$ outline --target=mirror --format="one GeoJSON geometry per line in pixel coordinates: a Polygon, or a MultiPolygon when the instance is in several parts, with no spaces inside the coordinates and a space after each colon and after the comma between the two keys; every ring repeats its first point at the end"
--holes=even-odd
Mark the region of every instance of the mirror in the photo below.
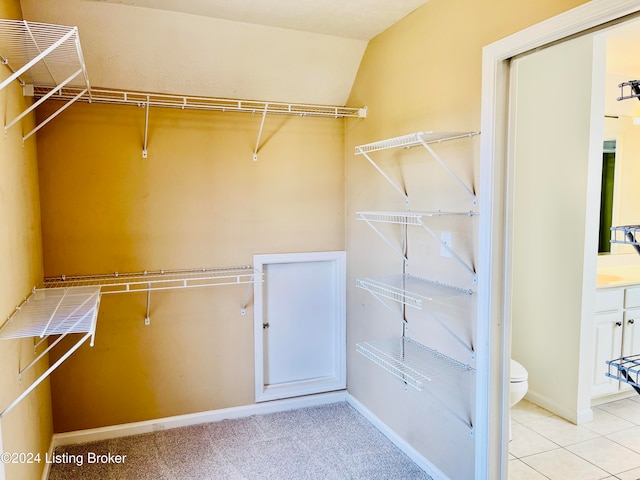
{"type": "Polygon", "coordinates": [[[632,246],[621,244],[610,244],[610,226],[625,225],[640,225],[640,120],[634,117],[622,115],[609,115],[605,117],[603,143],[603,161],[599,249],[600,254],[636,254],[632,246]]]}

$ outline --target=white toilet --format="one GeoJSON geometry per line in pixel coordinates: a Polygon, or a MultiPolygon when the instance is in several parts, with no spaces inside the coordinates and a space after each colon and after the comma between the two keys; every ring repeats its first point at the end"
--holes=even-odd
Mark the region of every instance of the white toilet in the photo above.
{"type": "MultiPolygon", "coordinates": [[[[510,400],[509,404],[510,408],[517,404],[519,401],[523,399],[528,389],[528,373],[524,366],[511,358],[510,367],[510,400]]],[[[511,414],[509,411],[509,440],[511,441],[512,437],[511,424],[511,414]]]]}

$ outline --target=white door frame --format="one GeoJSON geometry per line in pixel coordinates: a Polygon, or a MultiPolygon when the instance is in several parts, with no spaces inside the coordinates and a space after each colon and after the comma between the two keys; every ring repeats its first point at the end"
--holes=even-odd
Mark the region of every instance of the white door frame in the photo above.
{"type": "Polygon", "coordinates": [[[476,408],[476,479],[507,478],[509,390],[510,320],[505,314],[505,302],[511,287],[506,273],[508,265],[509,229],[506,212],[511,206],[505,192],[507,173],[510,167],[507,153],[509,70],[509,59],[515,56],[603,25],[640,11],[640,0],[593,0],[582,5],[484,47],[482,63],[481,149],[480,156],[480,189],[483,201],[480,206],[478,285],[478,311],[479,319],[477,361],[477,378],[478,386],[476,408]]]}
{"type": "Polygon", "coordinates": [[[327,251],[325,252],[314,252],[254,255],[253,260],[253,266],[258,272],[264,273],[264,265],[276,264],[322,262],[333,262],[333,287],[335,298],[335,308],[334,319],[337,323],[334,338],[335,345],[334,360],[336,367],[333,376],[287,383],[285,384],[266,386],[264,371],[263,325],[264,303],[264,290],[262,282],[254,283],[254,331],[255,401],[259,402],[346,389],[346,251],[327,251]]]}

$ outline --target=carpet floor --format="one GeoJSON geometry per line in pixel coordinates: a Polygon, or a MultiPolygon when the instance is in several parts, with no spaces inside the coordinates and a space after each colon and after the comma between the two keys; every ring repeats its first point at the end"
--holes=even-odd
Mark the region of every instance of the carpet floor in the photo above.
{"type": "Polygon", "coordinates": [[[432,479],[354,409],[344,402],[315,407],[165,430],[152,433],[57,448],[54,454],[59,461],[51,465],[49,480],[209,480],[213,479],[228,480],[427,480],[432,479]]]}

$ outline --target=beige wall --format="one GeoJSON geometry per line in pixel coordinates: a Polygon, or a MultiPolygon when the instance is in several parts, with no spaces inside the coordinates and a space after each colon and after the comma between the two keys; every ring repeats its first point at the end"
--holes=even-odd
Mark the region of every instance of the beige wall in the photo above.
{"type": "MultiPolygon", "coordinates": [[[[512,357],[522,363],[529,372],[529,398],[536,403],[574,422],[590,418],[590,403],[591,375],[581,376],[589,362],[581,361],[580,352],[582,346],[593,356],[593,302],[583,308],[583,278],[595,277],[596,248],[591,242],[597,230],[587,230],[591,213],[588,178],[590,165],[590,139],[594,128],[599,133],[595,160],[601,173],[601,139],[603,112],[601,106],[592,105],[593,85],[604,79],[604,67],[598,76],[594,71],[594,43],[592,37],[582,37],[523,57],[513,62],[515,111],[512,138],[514,165],[511,187],[513,198],[512,239],[512,357]],[[564,87],[567,82],[573,82],[570,95],[564,87]],[[560,240],[564,238],[576,239],[570,245],[560,240]],[[581,335],[584,317],[585,333],[581,335]]],[[[594,278],[584,297],[593,301],[594,278]]],[[[602,100],[601,91],[596,88],[598,98],[602,100]]]]}
{"type": "MultiPolygon", "coordinates": [[[[346,177],[348,276],[348,387],[350,392],[421,453],[451,478],[473,478],[473,442],[468,431],[423,393],[404,390],[403,385],[355,352],[354,343],[401,333],[401,326],[371,296],[353,286],[356,277],[401,272],[401,264],[367,226],[355,221],[355,212],[363,210],[401,210],[405,208],[402,199],[364,159],[353,155],[353,146],[421,130],[478,130],[480,121],[481,65],[482,47],[505,36],[585,2],[580,0],[511,2],[505,1],[458,1],[433,0],[369,43],[348,103],[369,105],[369,116],[365,122],[346,122],[346,177]]],[[[414,150],[377,155],[397,181],[404,184],[415,201],[411,209],[469,210],[469,199],[433,161],[424,161],[425,155],[414,150]]],[[[409,245],[417,250],[412,264],[430,279],[442,278],[455,285],[468,286],[469,278],[467,272],[439,256],[439,248],[422,239],[415,234],[409,245]]],[[[478,185],[478,139],[474,138],[443,149],[451,148],[452,166],[468,185],[478,185]]],[[[437,344],[466,363],[463,353],[453,351],[442,332],[429,331],[428,318],[411,312],[409,334],[430,345],[437,344]]],[[[461,226],[454,222],[437,228],[453,230],[453,242],[475,264],[476,224],[472,221],[461,226]]],[[[459,398],[462,394],[444,390],[448,396],[444,399],[459,402],[458,413],[473,415],[473,400],[459,398]]],[[[475,334],[472,308],[466,327],[460,327],[473,344],[475,334]]]]}
{"type": "MultiPolygon", "coordinates": [[[[344,250],[344,124],[343,120],[276,116],[267,116],[257,163],[252,158],[261,119],[260,115],[151,109],[147,160],[142,158],[144,110],[136,107],[75,104],[38,133],[38,156],[40,168],[45,276],[244,265],[252,263],[253,254],[337,250],[344,250]]],[[[253,311],[250,307],[244,317],[239,314],[247,286],[227,286],[186,291],[158,292],[151,295],[151,325],[144,326],[146,294],[103,296],[94,347],[84,346],[51,377],[55,432],[128,422],[254,403],[253,311]]]]}
{"type": "MultiPolygon", "coordinates": [[[[0,221],[1,229],[0,244],[0,324],[28,295],[32,287],[42,280],[42,261],[40,215],[35,141],[31,140],[22,145],[22,128],[18,125],[9,130],[7,136],[0,135],[0,221]]],[[[0,421],[1,443],[5,452],[41,453],[42,461],[51,441],[52,429],[49,384],[48,380],[43,383],[0,421]]],[[[34,358],[33,339],[0,341],[0,410],[4,410],[47,366],[46,360],[27,373],[19,384],[18,371],[34,358]]],[[[0,91],[0,117],[9,120],[21,112],[25,105],[19,82],[14,82],[0,91]]],[[[44,462],[23,465],[11,464],[5,466],[6,478],[11,480],[40,478],[44,462]]],[[[0,4],[0,18],[21,19],[21,14],[19,2],[3,0],[0,4]]],[[[0,66],[0,79],[6,79],[10,73],[5,66],[0,66]]],[[[28,116],[23,122],[25,130],[33,120],[28,116]]]]}

